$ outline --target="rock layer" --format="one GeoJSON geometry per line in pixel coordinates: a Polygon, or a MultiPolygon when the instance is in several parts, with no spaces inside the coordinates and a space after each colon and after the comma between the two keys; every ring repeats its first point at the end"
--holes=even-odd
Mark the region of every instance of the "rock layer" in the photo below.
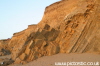
{"type": "Polygon", "coordinates": [[[2,39],[4,40],[0,40],[0,56],[8,55],[11,54],[9,47],[8,49],[8,44],[10,40],[11,39],[2,39]]]}
{"type": "Polygon", "coordinates": [[[14,34],[8,45],[10,49],[12,52],[12,59],[15,60],[15,63],[22,63],[31,61],[43,56],[54,55],[52,54],[63,53],[72,53],[79,52],[77,53],[90,52],[100,52],[100,41],[99,43],[100,37],[100,22],[99,24],[100,18],[100,1],[98,0],[64,0],[57,2],[47,7],[46,6],[45,12],[43,18],[40,22],[40,23],[36,25],[32,25],[28,26],[28,28],[23,31],[19,32],[14,34]]]}

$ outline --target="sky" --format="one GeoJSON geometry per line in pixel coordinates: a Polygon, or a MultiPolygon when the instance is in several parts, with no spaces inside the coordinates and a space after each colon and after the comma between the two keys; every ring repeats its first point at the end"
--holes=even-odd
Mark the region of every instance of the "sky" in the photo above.
{"type": "Polygon", "coordinates": [[[27,25],[35,24],[39,23],[41,20],[43,16],[44,12],[46,6],[48,6],[53,3],[58,1],[60,0],[0,0],[0,39],[4,39],[11,38],[13,35],[13,33],[19,32],[27,28],[29,26],[27,25]]]}

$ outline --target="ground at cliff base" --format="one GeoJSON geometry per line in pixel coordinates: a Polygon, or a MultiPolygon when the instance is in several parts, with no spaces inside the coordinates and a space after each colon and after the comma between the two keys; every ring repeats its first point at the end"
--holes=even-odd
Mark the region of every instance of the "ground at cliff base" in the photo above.
{"type": "MultiPolygon", "coordinates": [[[[93,54],[89,53],[77,54],[73,53],[69,54],[64,54],[60,53],[55,55],[49,56],[45,56],[33,61],[26,64],[21,65],[23,64],[8,65],[11,66],[65,66],[63,65],[55,65],[55,62],[99,62],[100,65],[100,54],[93,54]]],[[[98,65],[89,65],[92,66],[100,66],[98,65]]],[[[75,66],[79,66],[81,65],[77,65],[75,66]]],[[[85,66],[87,66],[86,64],[85,66]]],[[[66,64],[66,66],[67,66],[67,65],[66,64]]],[[[70,64],[70,66],[71,66],[71,65],[70,64]]]]}
{"type": "Polygon", "coordinates": [[[13,63],[15,61],[11,60],[11,55],[6,55],[4,56],[0,56],[0,66],[8,66],[8,65],[13,63]]]}

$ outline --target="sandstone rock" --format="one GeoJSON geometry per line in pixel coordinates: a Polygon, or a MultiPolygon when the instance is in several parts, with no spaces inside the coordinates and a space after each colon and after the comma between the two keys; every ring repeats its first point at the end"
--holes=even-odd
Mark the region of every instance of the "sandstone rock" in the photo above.
{"type": "Polygon", "coordinates": [[[17,57],[14,63],[16,64],[21,63],[21,60],[18,58],[17,57]]]}
{"type": "Polygon", "coordinates": [[[14,34],[8,45],[12,53],[12,59],[16,61],[15,62],[21,63],[21,61],[25,62],[34,60],[40,57],[45,56],[51,55],[59,53],[73,53],[94,52],[100,52],[100,41],[99,43],[100,37],[100,32],[99,27],[100,29],[100,22],[99,24],[100,18],[99,20],[100,14],[100,1],[98,0],[63,0],[61,1],[60,1],[50,5],[51,6],[46,7],[44,15],[42,20],[36,25],[29,25],[28,28],[20,32],[14,34]]]}
{"type": "Polygon", "coordinates": [[[29,55],[31,50],[30,50],[29,46],[27,49],[26,47],[25,54],[28,55],[29,55]]]}
{"type": "Polygon", "coordinates": [[[21,53],[23,54],[22,55],[20,55],[20,58],[19,56],[20,60],[25,60],[27,56],[25,53],[21,53]]]}
{"type": "Polygon", "coordinates": [[[0,40],[0,51],[1,49],[10,50],[8,46],[8,42],[9,43],[11,39],[10,38],[6,39],[0,40]]]}
{"type": "Polygon", "coordinates": [[[9,55],[11,54],[10,50],[7,50],[3,48],[0,48],[0,56],[9,55]]]}

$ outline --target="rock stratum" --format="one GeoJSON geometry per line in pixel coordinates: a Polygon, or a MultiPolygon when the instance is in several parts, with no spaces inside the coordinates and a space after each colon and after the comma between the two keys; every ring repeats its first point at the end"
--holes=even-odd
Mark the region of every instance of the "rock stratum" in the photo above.
{"type": "Polygon", "coordinates": [[[11,54],[9,47],[8,49],[8,44],[10,40],[11,39],[2,39],[4,40],[0,40],[0,56],[3,56],[11,54]]]}
{"type": "Polygon", "coordinates": [[[36,59],[40,57],[45,56],[53,55],[59,53],[83,53],[87,52],[96,53],[100,53],[100,17],[100,0],[62,0],[60,1],[55,3],[50,5],[51,6],[46,7],[43,18],[42,19],[37,25],[29,25],[28,28],[20,32],[16,33],[14,33],[12,38],[11,39],[8,43],[7,45],[12,54],[12,58],[15,62],[16,63],[24,63],[35,60],[36,59]]]}

